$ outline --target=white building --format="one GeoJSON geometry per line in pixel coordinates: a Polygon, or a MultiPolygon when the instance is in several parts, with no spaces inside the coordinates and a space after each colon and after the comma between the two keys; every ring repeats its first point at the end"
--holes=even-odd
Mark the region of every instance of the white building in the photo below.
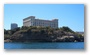
{"type": "Polygon", "coordinates": [[[11,23],[11,30],[17,28],[19,26],[15,23],[11,23]]]}
{"type": "Polygon", "coordinates": [[[28,17],[24,19],[23,20],[23,26],[38,26],[47,27],[58,28],[58,19],[48,20],[36,19],[35,20],[35,16],[31,16],[29,17],[28,17]]]}

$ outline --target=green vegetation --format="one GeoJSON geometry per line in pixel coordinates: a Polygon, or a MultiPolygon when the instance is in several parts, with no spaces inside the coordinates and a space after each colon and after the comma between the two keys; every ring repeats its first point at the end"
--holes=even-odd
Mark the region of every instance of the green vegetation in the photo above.
{"type": "MultiPolygon", "coordinates": [[[[11,30],[5,30],[4,28],[4,40],[10,40],[11,43],[12,42],[83,42],[84,40],[84,36],[82,36],[82,35],[77,33],[73,31],[68,27],[64,27],[66,26],[60,28],[56,28],[56,29],[48,27],[41,27],[37,26],[39,27],[29,26],[31,27],[22,26],[21,28],[19,27],[15,29],[11,30]]],[[[9,41],[7,41],[5,42],[9,42],[9,41]]]]}

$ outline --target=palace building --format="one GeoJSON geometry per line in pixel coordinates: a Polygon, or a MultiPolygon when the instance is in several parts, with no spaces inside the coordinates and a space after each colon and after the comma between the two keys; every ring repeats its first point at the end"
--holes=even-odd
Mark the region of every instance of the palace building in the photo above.
{"type": "Polygon", "coordinates": [[[23,20],[23,26],[38,26],[47,27],[58,28],[58,19],[48,20],[36,19],[35,16],[32,16],[28,17],[24,19],[23,20]]]}

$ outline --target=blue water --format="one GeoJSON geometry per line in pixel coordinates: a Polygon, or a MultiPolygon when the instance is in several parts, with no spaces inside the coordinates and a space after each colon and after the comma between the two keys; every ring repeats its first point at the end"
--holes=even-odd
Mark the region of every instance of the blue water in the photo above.
{"type": "Polygon", "coordinates": [[[56,42],[52,43],[48,42],[50,43],[4,43],[4,49],[84,49],[84,42],[63,42],[65,43],[58,42],[54,43],[56,42]]]}

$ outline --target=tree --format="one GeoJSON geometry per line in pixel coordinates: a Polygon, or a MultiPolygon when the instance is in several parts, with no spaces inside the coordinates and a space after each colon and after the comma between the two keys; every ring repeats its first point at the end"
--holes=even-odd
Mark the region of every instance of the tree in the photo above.
{"type": "Polygon", "coordinates": [[[68,32],[75,32],[73,31],[68,27],[62,26],[64,27],[60,28],[60,30],[68,32]]]}
{"type": "Polygon", "coordinates": [[[8,32],[5,28],[4,30],[4,34],[8,34],[8,32]]]}
{"type": "Polygon", "coordinates": [[[11,30],[11,34],[13,34],[21,29],[20,28],[21,27],[16,28],[11,30]]]}
{"type": "Polygon", "coordinates": [[[27,30],[29,28],[27,26],[23,26],[22,25],[21,30],[27,30]]]}

